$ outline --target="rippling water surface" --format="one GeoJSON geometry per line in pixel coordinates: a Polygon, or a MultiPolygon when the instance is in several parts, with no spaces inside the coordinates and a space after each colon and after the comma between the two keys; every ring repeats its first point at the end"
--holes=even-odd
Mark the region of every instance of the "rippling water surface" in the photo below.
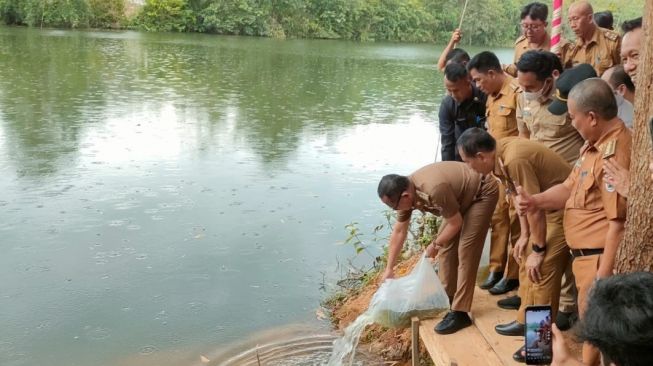
{"type": "Polygon", "coordinates": [[[315,319],[315,310],[324,294],[319,287],[337,278],[337,264],[354,255],[353,247],[335,245],[346,237],[343,226],[356,220],[364,232],[382,222],[383,207],[374,194],[379,176],[391,172],[406,173],[434,159],[437,139],[436,112],[443,93],[441,77],[433,68],[439,49],[425,45],[365,44],[331,41],[292,41],[214,36],[41,30],[0,28],[0,251],[0,365],[174,365],[199,363],[199,357],[261,330],[298,322],[328,335],[328,325],[315,319]]]}

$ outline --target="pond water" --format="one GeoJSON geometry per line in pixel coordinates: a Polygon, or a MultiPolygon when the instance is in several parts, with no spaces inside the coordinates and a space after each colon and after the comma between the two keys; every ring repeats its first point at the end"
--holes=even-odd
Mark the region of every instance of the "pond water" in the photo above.
{"type": "MultiPolygon", "coordinates": [[[[444,93],[441,77],[434,65],[442,46],[395,44],[362,44],[338,41],[279,40],[187,34],[149,34],[133,32],[82,32],[2,27],[0,31],[0,236],[0,364],[5,365],[174,365],[199,363],[200,357],[262,331],[295,324],[329,335],[329,325],[314,316],[326,288],[338,278],[338,265],[355,256],[354,247],[336,244],[346,238],[345,224],[358,221],[367,241],[374,226],[384,223],[382,205],[375,192],[379,177],[390,172],[407,173],[435,159],[437,140],[437,108],[444,93]]],[[[360,254],[353,262],[359,265],[369,264],[370,258],[360,254]]],[[[498,50],[503,61],[511,60],[511,50],[498,50]]],[[[379,244],[370,242],[372,255],[380,253],[379,244]]]]}

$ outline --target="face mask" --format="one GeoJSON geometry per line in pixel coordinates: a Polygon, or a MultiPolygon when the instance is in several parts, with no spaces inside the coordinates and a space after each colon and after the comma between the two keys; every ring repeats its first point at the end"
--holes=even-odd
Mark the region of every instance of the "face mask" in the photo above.
{"type": "Polygon", "coordinates": [[[525,100],[526,101],[530,102],[535,101],[539,99],[541,95],[541,90],[537,92],[522,92],[522,94],[525,100]]]}

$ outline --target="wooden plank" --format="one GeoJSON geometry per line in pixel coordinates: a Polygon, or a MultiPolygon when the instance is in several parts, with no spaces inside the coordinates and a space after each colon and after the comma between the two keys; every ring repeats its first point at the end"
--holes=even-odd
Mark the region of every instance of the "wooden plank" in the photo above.
{"type": "Polygon", "coordinates": [[[419,328],[419,335],[436,366],[465,366],[469,365],[480,366],[503,366],[500,359],[475,326],[471,326],[449,335],[440,335],[434,332],[433,328],[442,318],[437,319],[421,320],[419,328]]]}
{"type": "Polygon", "coordinates": [[[498,307],[496,303],[497,301],[506,297],[505,295],[501,296],[494,296],[483,290],[476,288],[471,313],[476,327],[486,341],[492,348],[497,356],[501,359],[502,365],[511,366],[524,365],[513,360],[512,355],[516,351],[524,344],[524,337],[512,337],[499,335],[494,328],[497,324],[502,324],[511,322],[516,319],[517,310],[505,310],[498,307]]]}
{"type": "Polygon", "coordinates": [[[420,320],[416,317],[411,318],[411,334],[412,338],[411,345],[412,355],[411,360],[412,366],[419,366],[419,330],[420,320]]]}

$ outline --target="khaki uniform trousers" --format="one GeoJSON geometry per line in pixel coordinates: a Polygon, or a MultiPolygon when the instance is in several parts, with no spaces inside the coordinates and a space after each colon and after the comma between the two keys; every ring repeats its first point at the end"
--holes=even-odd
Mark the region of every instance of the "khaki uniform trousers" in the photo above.
{"type": "Polygon", "coordinates": [[[577,291],[576,287],[575,280],[572,269],[573,262],[573,258],[570,253],[568,256],[568,262],[565,268],[565,271],[562,277],[561,290],[559,306],[559,310],[563,312],[570,313],[574,313],[577,309],[577,291]]]}
{"type": "MultiPolygon", "coordinates": [[[[583,319],[587,306],[587,301],[589,293],[594,283],[602,255],[592,255],[588,256],[582,256],[578,257],[573,260],[573,272],[575,277],[576,285],[578,292],[578,306],[580,319],[583,319]]],[[[583,364],[592,366],[599,365],[600,357],[600,353],[598,349],[585,342],[582,350],[583,364]]]]}
{"type": "Polygon", "coordinates": [[[492,217],[491,232],[489,263],[489,268],[491,272],[504,272],[505,279],[517,279],[519,276],[519,267],[511,255],[511,244],[514,245],[518,239],[520,234],[520,227],[518,218],[512,204],[507,201],[504,187],[499,184],[499,199],[495,210],[492,217]]]}
{"type": "Polygon", "coordinates": [[[494,178],[486,177],[480,188],[477,198],[466,211],[462,213],[463,219],[462,227],[459,233],[454,239],[439,250],[439,277],[443,284],[445,291],[451,300],[451,310],[470,312],[476,280],[476,276],[485,240],[490,223],[492,214],[498,200],[498,183],[494,178]]]}
{"type": "Polygon", "coordinates": [[[563,226],[563,220],[564,210],[559,210],[546,215],[546,250],[544,258],[540,268],[541,276],[539,283],[534,283],[530,281],[525,265],[527,256],[532,252],[532,240],[528,245],[525,255],[520,262],[520,282],[519,295],[522,299],[521,306],[518,312],[516,320],[521,324],[525,324],[525,310],[527,306],[534,305],[552,305],[552,319],[555,320],[558,309],[561,281],[562,275],[568,262],[569,250],[565,238],[563,226]]]}

